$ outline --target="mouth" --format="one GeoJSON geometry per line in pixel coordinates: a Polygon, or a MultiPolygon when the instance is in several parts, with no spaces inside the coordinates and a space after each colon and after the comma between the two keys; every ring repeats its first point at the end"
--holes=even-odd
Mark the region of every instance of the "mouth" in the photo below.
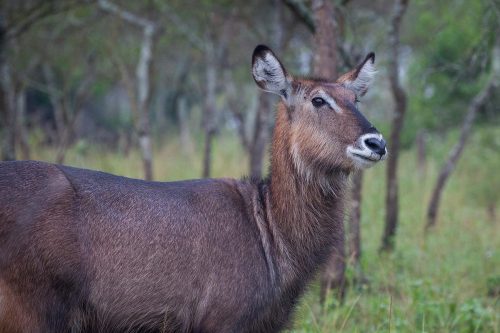
{"type": "Polygon", "coordinates": [[[356,157],[361,159],[365,161],[372,162],[377,162],[379,161],[384,157],[380,155],[373,153],[370,152],[370,155],[364,155],[360,153],[353,152],[352,154],[356,157]]]}
{"type": "Polygon", "coordinates": [[[364,147],[363,148],[359,148],[352,146],[348,146],[347,150],[347,154],[353,161],[356,167],[362,169],[371,167],[378,162],[386,159],[387,155],[387,149],[384,154],[379,154],[374,152],[368,148],[364,147]]]}

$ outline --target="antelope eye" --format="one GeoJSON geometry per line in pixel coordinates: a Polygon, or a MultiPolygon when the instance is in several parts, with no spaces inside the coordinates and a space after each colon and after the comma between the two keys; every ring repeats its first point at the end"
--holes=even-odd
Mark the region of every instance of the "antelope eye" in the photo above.
{"type": "Polygon", "coordinates": [[[314,107],[318,108],[326,104],[326,102],[323,98],[319,97],[316,97],[311,100],[313,101],[311,101],[314,107]]]}

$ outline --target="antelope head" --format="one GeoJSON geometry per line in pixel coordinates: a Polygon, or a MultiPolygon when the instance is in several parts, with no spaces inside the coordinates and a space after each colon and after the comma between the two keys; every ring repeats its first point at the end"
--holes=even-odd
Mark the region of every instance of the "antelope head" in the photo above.
{"type": "Polygon", "coordinates": [[[282,135],[288,136],[290,153],[297,169],[301,170],[330,172],[337,170],[343,170],[350,171],[369,167],[386,158],[387,154],[386,144],[382,136],[376,129],[358,110],[358,101],[366,93],[375,73],[374,61],[376,56],[372,53],[368,54],[359,66],[348,72],[335,81],[331,81],[320,79],[300,79],[292,77],[286,70],[280,61],[268,47],[259,44],[254,51],[252,62],[252,72],[254,79],[259,87],[266,91],[277,94],[281,97],[282,103],[280,107],[286,109],[287,133],[282,135]]]}

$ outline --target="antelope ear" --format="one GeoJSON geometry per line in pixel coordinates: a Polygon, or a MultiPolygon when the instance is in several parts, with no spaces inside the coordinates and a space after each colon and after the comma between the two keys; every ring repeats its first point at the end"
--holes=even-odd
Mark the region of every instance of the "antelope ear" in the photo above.
{"type": "Polygon", "coordinates": [[[375,58],[375,54],[372,52],[367,55],[362,63],[356,68],[346,73],[339,78],[336,82],[342,84],[348,88],[354,90],[357,96],[363,96],[367,91],[373,79],[376,72],[376,69],[374,65],[375,58]]]}
{"type": "Polygon", "coordinates": [[[260,88],[266,91],[277,94],[286,100],[290,96],[291,86],[291,82],[292,80],[279,60],[267,46],[262,45],[258,45],[253,52],[252,61],[252,72],[254,80],[260,88]]]}

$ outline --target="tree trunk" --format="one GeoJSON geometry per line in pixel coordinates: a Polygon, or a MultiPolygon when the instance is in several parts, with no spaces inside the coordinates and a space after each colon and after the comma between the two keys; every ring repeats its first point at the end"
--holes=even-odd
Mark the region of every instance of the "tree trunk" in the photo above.
{"type": "Polygon", "coordinates": [[[67,150],[69,146],[75,139],[75,128],[79,115],[83,110],[86,102],[90,94],[91,88],[95,80],[95,74],[94,63],[91,57],[88,60],[87,67],[85,73],[85,77],[81,80],[77,89],[73,100],[72,107],[69,106],[64,109],[69,110],[71,107],[73,111],[65,117],[68,121],[63,134],[63,141],[59,148],[58,159],[61,159],[58,163],[62,164],[67,150]]]}
{"type": "Polygon", "coordinates": [[[259,179],[262,177],[262,172],[264,157],[269,136],[269,127],[271,103],[271,97],[268,93],[260,91],[259,94],[259,101],[255,120],[253,137],[250,146],[250,175],[252,178],[259,179]]]}
{"type": "Polygon", "coordinates": [[[399,207],[398,196],[398,182],[397,175],[398,161],[400,149],[400,138],[404,120],[404,116],[406,111],[407,99],[405,92],[402,87],[399,78],[399,59],[400,37],[400,28],[402,19],[408,4],[408,0],[396,0],[394,11],[391,23],[391,29],[389,34],[390,48],[389,73],[390,83],[395,104],[394,117],[392,123],[392,128],[390,138],[390,153],[388,158],[387,175],[386,208],[386,216],[385,227],[380,251],[392,251],[394,248],[394,239],[398,222],[398,211],[399,207]]]}
{"type": "MultiPolygon", "coordinates": [[[[334,19],[334,11],[333,4],[327,0],[312,0],[312,7],[315,25],[314,45],[316,46],[314,57],[313,75],[332,80],[337,77],[336,30],[334,19]]],[[[345,280],[345,240],[344,227],[342,223],[342,227],[338,236],[341,240],[334,249],[320,278],[321,287],[320,290],[320,300],[323,304],[329,294],[331,289],[337,289],[336,296],[342,302],[344,298],[345,280]]]]}
{"type": "Polygon", "coordinates": [[[217,129],[216,110],[215,111],[216,105],[216,64],[214,44],[212,39],[210,37],[210,41],[207,41],[205,52],[206,62],[205,67],[206,82],[205,101],[203,117],[203,127],[205,135],[205,145],[203,161],[203,165],[202,178],[208,178],[211,174],[211,159],[213,139],[217,129]]]}
{"type": "Polygon", "coordinates": [[[337,79],[337,52],[336,23],[334,19],[334,10],[332,2],[328,0],[312,0],[312,7],[315,25],[314,44],[316,48],[314,54],[313,76],[320,77],[327,79],[332,80],[337,79]]]}
{"type": "Polygon", "coordinates": [[[17,92],[16,102],[17,114],[18,114],[17,129],[16,130],[18,134],[17,137],[18,141],[17,145],[20,147],[21,155],[22,160],[30,160],[30,149],[27,135],[26,130],[26,90],[24,85],[17,92]]]}
{"type": "Polygon", "coordinates": [[[15,96],[11,74],[7,56],[7,43],[6,28],[4,19],[0,14],[0,109],[0,115],[2,116],[3,134],[1,160],[15,160],[16,156],[15,146],[16,138],[16,123],[15,96]]]}
{"type": "Polygon", "coordinates": [[[137,131],[139,138],[139,144],[143,160],[145,180],[153,181],[153,160],[152,153],[151,130],[149,110],[149,106],[151,97],[151,76],[154,39],[155,30],[154,25],[150,24],[143,27],[143,37],[139,60],[136,71],[137,91],[138,114],[139,120],[137,131]]]}
{"type": "Polygon", "coordinates": [[[66,126],[67,121],[66,117],[65,102],[63,97],[57,88],[56,76],[52,67],[46,62],[42,66],[42,70],[45,82],[47,86],[48,90],[48,95],[50,102],[52,106],[55,125],[56,129],[57,143],[61,145],[63,138],[64,129],[66,126]]]}
{"type": "MultiPolygon", "coordinates": [[[[122,19],[141,28],[143,33],[139,58],[136,69],[136,101],[136,105],[131,105],[137,109],[137,122],[135,126],[139,141],[139,145],[143,161],[144,175],[145,180],[153,180],[153,158],[149,107],[151,96],[151,75],[153,59],[154,41],[156,35],[157,29],[156,25],[152,22],[123,9],[107,0],[99,0],[98,3],[101,9],[117,15],[122,19]]],[[[131,101],[135,100],[131,95],[131,101]]]]}
{"type": "Polygon", "coordinates": [[[59,164],[63,164],[65,160],[67,150],[69,148],[73,130],[69,127],[73,127],[73,125],[69,124],[67,124],[63,130],[57,150],[56,157],[56,163],[59,164]]]}
{"type": "Polygon", "coordinates": [[[427,212],[427,216],[426,231],[435,226],[442,192],[450,175],[455,168],[470,135],[473,123],[478,111],[485,102],[494,92],[498,85],[497,78],[494,72],[489,81],[486,85],[475,97],[470,104],[468,108],[468,111],[464,119],[459,140],[451,150],[447,159],[440,172],[430,200],[427,212]]]}
{"type": "Polygon", "coordinates": [[[424,130],[420,130],[417,134],[416,139],[417,153],[417,157],[418,173],[420,177],[424,177],[426,172],[426,136],[427,136],[424,130]]]}
{"type": "MultiPolygon", "coordinates": [[[[241,144],[248,154],[250,150],[250,142],[247,136],[247,130],[243,108],[241,101],[236,91],[235,84],[232,74],[230,70],[226,68],[224,71],[224,85],[225,95],[227,99],[227,106],[229,110],[232,114],[235,122],[236,122],[236,130],[240,140],[241,144]]],[[[260,93],[258,96],[260,97],[260,93]]]]}
{"type": "Polygon", "coordinates": [[[69,110],[72,107],[65,101],[67,100],[63,97],[61,102],[66,104],[63,108],[66,114],[64,118],[65,118],[65,123],[60,135],[59,140],[56,157],[56,163],[60,164],[64,163],[67,151],[70,145],[74,138],[74,134],[76,121],[81,109],[77,109],[73,111],[71,116],[69,110]]]}
{"type": "Polygon", "coordinates": [[[487,214],[489,219],[492,223],[496,223],[497,219],[496,201],[492,201],[488,203],[487,208],[487,214]]]}
{"type": "Polygon", "coordinates": [[[2,160],[16,160],[16,136],[17,118],[17,114],[15,106],[15,94],[9,64],[4,60],[0,60],[0,75],[2,95],[0,101],[3,101],[4,129],[4,138],[2,148],[2,160]]]}
{"type": "Polygon", "coordinates": [[[184,153],[189,156],[189,155],[193,154],[194,150],[190,131],[188,113],[188,109],[186,99],[184,96],[180,96],[177,102],[177,116],[179,125],[180,135],[180,141],[181,147],[184,153]]]}
{"type": "Polygon", "coordinates": [[[205,131],[205,143],[204,147],[203,164],[202,177],[205,178],[209,178],[211,173],[211,165],[212,149],[212,145],[215,134],[215,132],[213,131],[205,131]]]}

